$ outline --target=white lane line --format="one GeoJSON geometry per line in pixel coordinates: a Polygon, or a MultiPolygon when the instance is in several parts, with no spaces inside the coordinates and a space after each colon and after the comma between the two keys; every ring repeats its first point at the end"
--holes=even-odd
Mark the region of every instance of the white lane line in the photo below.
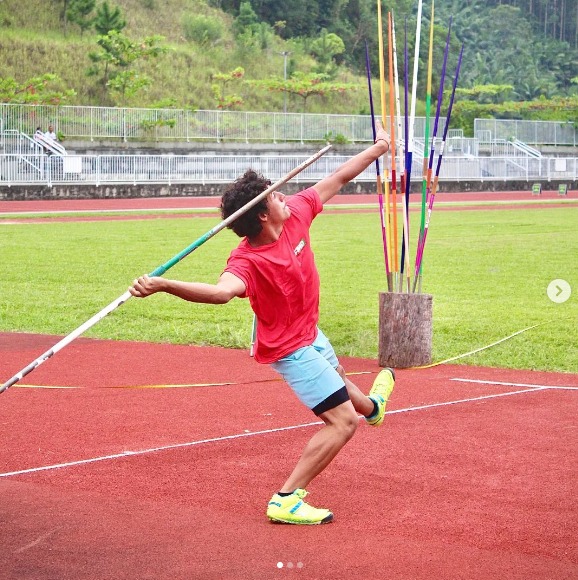
{"type": "Polygon", "coordinates": [[[160,451],[189,447],[202,444],[218,442],[252,436],[272,433],[308,427],[314,425],[322,424],[322,422],[311,423],[298,425],[260,431],[225,436],[188,442],[135,451],[127,450],[120,453],[57,464],[4,473],[0,473],[0,477],[5,477],[23,474],[56,469],[98,462],[131,456],[148,454],[160,451]]]}
{"type": "Polygon", "coordinates": [[[156,208],[130,208],[108,209],[86,209],[64,210],[47,210],[25,211],[18,211],[0,212],[0,216],[23,216],[30,217],[46,215],[61,214],[65,215],[84,214],[105,214],[116,213],[120,214],[125,213],[132,213],[181,212],[197,212],[201,213],[208,212],[215,212],[219,211],[219,206],[202,206],[198,207],[178,207],[156,208]]]}
{"type": "MultiPolygon", "coordinates": [[[[219,211],[219,205],[208,206],[189,207],[141,208],[131,208],[83,209],[65,210],[5,211],[1,211],[0,216],[22,216],[29,218],[37,216],[52,215],[73,215],[84,214],[88,215],[109,214],[119,214],[117,215],[136,213],[146,214],[163,213],[214,213],[219,211]]],[[[363,209],[377,207],[377,202],[373,203],[329,204],[325,206],[328,209],[363,209]]],[[[416,207],[419,206],[419,202],[415,202],[416,207]]]]}
{"type": "Polygon", "coordinates": [[[453,378],[449,380],[460,382],[483,384],[504,386],[511,387],[521,387],[525,388],[529,387],[537,389],[549,389],[572,390],[578,390],[578,386],[568,386],[546,385],[520,383],[506,382],[486,380],[479,380],[463,378],[453,378]]]}
{"type": "MultiPolygon", "coordinates": [[[[134,451],[127,450],[120,453],[63,463],[9,472],[0,473],[0,477],[7,477],[57,469],[133,456],[142,455],[163,451],[189,447],[203,444],[212,443],[280,432],[311,427],[311,426],[322,425],[322,420],[310,423],[238,434],[206,439],[134,451]]],[[[445,406],[474,402],[482,400],[533,392],[546,389],[548,387],[540,387],[530,389],[469,398],[400,409],[387,412],[387,415],[425,410],[445,406]]]]}
{"type": "Polygon", "coordinates": [[[14,554],[19,554],[24,552],[34,547],[40,543],[47,539],[61,529],[58,527],[42,535],[32,542],[14,551],[14,554]]]}

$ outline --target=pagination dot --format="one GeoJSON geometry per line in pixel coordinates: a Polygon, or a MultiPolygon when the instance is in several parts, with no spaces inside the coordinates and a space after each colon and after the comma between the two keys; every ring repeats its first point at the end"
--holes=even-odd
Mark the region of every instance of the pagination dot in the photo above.
{"type": "MultiPolygon", "coordinates": [[[[285,566],[289,569],[293,569],[295,567],[299,569],[303,568],[304,565],[303,562],[298,562],[295,564],[292,562],[287,562],[285,566]]],[[[282,569],[285,565],[283,562],[279,561],[278,563],[277,561],[277,567],[278,569],[282,569]]]]}

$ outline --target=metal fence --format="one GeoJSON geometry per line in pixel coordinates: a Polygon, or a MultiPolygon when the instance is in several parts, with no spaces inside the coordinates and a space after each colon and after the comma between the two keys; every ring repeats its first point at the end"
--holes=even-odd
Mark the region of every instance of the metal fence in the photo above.
{"type": "Polygon", "coordinates": [[[578,180],[578,158],[540,157],[542,158],[526,157],[483,157],[471,158],[449,157],[444,159],[440,176],[441,180],[465,181],[469,180],[480,181],[528,181],[532,180],[541,181],[563,180],[574,181],[578,180]]]}
{"type": "MultiPolygon", "coordinates": [[[[231,182],[250,167],[275,181],[303,162],[307,156],[261,156],[145,155],[122,155],[52,156],[30,153],[18,155],[14,154],[0,155],[0,186],[35,184],[48,185],[65,183],[72,184],[92,184],[96,185],[118,183],[144,184],[149,183],[195,183],[199,184],[231,182]]],[[[487,157],[457,156],[444,158],[440,174],[441,181],[556,180],[578,181],[578,158],[487,157]]],[[[295,182],[315,182],[328,175],[351,157],[339,155],[326,155],[295,178],[295,182]]],[[[420,181],[424,159],[413,157],[412,172],[415,182],[420,181]]],[[[375,168],[371,166],[356,178],[355,182],[375,182],[375,168]]]]}
{"type": "MultiPolygon", "coordinates": [[[[190,141],[293,142],[324,141],[335,138],[354,143],[370,142],[372,138],[370,115],[301,114],[296,113],[248,112],[209,110],[114,108],[107,107],[0,104],[0,127],[31,134],[37,126],[46,127],[52,125],[67,138],[93,141],[116,139],[122,141],[159,141],[163,140],[190,141]]],[[[475,119],[474,124],[474,136],[478,141],[516,140],[535,145],[561,145],[578,146],[578,136],[574,124],[569,122],[486,119],[475,119]]],[[[414,138],[423,139],[425,134],[425,117],[416,117],[414,138]]],[[[445,119],[441,117],[437,135],[443,135],[445,119]]]]}
{"type": "MultiPolygon", "coordinates": [[[[96,141],[114,139],[122,141],[207,141],[218,142],[225,141],[274,143],[279,142],[324,142],[333,139],[351,143],[371,142],[372,138],[371,119],[369,115],[352,115],[252,112],[168,109],[148,109],[37,105],[0,104],[0,116],[3,120],[5,128],[32,135],[37,126],[45,127],[51,125],[68,139],[96,141]]],[[[425,133],[425,118],[419,116],[415,121],[415,138],[423,140],[425,133]]],[[[445,125],[445,119],[441,118],[438,131],[441,136],[445,125]]]]}
{"type": "Polygon", "coordinates": [[[576,147],[578,143],[577,129],[572,122],[541,121],[487,119],[474,119],[474,137],[481,141],[494,141],[500,139],[512,141],[516,139],[528,144],[537,145],[570,146],[576,147]]]}
{"type": "MultiPolygon", "coordinates": [[[[0,185],[71,183],[101,184],[106,183],[220,183],[232,181],[249,166],[275,180],[306,159],[299,155],[229,156],[177,155],[90,155],[46,156],[44,148],[28,136],[35,127],[52,125],[70,138],[87,139],[141,140],[145,139],[257,141],[264,143],[277,141],[326,142],[328,138],[341,136],[348,142],[369,142],[372,136],[370,117],[359,115],[322,115],[157,109],[126,109],[95,107],[14,105],[0,104],[0,172],[0,185]]],[[[440,176],[440,180],[577,180],[577,162],[575,158],[547,158],[520,142],[576,145],[576,133],[571,123],[489,120],[477,119],[475,139],[464,138],[461,130],[449,130],[440,176]]],[[[300,181],[315,181],[334,171],[348,157],[330,153],[299,176],[300,181]]],[[[422,171],[425,118],[417,118],[411,174],[417,179],[422,171]]],[[[374,170],[370,167],[355,181],[374,181],[374,170]]],[[[435,151],[440,151],[444,124],[442,120],[435,146],[435,151]]],[[[400,158],[397,163],[398,170],[404,164],[400,158]]],[[[397,145],[403,144],[403,135],[397,145]]]]}
{"type": "MultiPolygon", "coordinates": [[[[130,183],[134,184],[155,183],[227,183],[233,181],[247,169],[252,168],[273,180],[279,179],[305,160],[307,156],[231,156],[122,155],[52,156],[29,154],[25,155],[0,155],[0,185],[72,183],[81,184],[130,183]]],[[[302,182],[318,181],[333,171],[349,157],[327,155],[297,175],[293,181],[302,182]]],[[[358,178],[362,180],[374,179],[369,170],[358,178]]]]}

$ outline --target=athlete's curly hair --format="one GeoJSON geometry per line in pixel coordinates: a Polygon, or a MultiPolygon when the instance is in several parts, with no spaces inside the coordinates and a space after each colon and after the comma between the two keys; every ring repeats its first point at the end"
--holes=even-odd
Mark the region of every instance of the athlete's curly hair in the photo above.
{"type": "MultiPolygon", "coordinates": [[[[220,208],[224,220],[264,191],[271,185],[271,181],[267,179],[250,168],[239,178],[227,188],[222,196],[220,208]]],[[[259,234],[262,229],[262,225],[258,217],[260,213],[268,213],[267,199],[263,199],[230,224],[228,228],[233,230],[238,236],[242,237],[246,236],[251,238],[259,234]]]]}

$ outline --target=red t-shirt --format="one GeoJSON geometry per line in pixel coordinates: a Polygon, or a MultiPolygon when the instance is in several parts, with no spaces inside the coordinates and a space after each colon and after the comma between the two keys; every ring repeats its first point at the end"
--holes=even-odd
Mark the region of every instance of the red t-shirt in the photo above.
{"type": "Polygon", "coordinates": [[[257,332],[254,356],[258,363],[271,363],[302,347],[313,343],[316,337],[319,314],[319,277],[310,243],[309,231],[312,220],[322,211],[323,206],[318,194],[312,187],[287,198],[287,204],[291,211],[290,217],[284,222],[282,233],[277,241],[260,247],[252,248],[245,237],[230,255],[225,270],[240,278],[246,284],[246,294],[242,297],[248,297],[257,318],[257,332]]]}

